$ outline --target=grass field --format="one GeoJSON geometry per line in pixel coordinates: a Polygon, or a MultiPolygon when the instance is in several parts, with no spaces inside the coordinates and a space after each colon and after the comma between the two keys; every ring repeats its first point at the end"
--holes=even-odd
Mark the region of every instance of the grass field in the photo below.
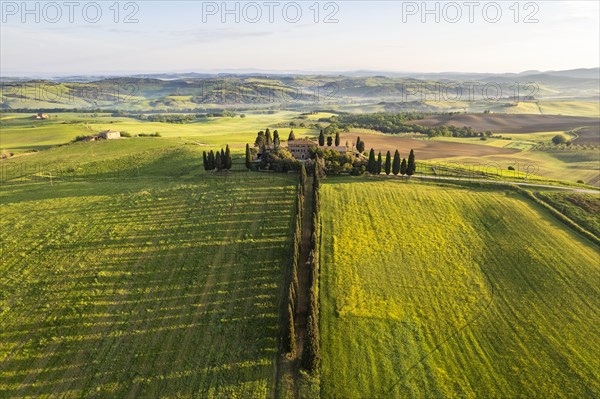
{"type": "Polygon", "coordinates": [[[597,317],[600,310],[600,293],[596,283],[600,277],[600,254],[598,249],[557,222],[543,209],[513,192],[375,180],[329,179],[322,185],[321,310],[322,362],[321,385],[323,398],[451,397],[472,398],[544,397],[549,398],[595,397],[600,394],[599,367],[600,352],[597,342],[597,317]]]}
{"type": "Polygon", "coordinates": [[[272,396],[275,385],[275,363],[278,351],[279,315],[283,270],[289,249],[289,237],[295,178],[279,175],[236,173],[227,178],[199,172],[201,164],[197,150],[168,144],[167,140],[140,139],[98,143],[91,154],[84,145],[71,145],[16,159],[26,166],[42,164],[48,169],[60,169],[64,158],[77,167],[51,182],[40,173],[4,182],[0,195],[2,206],[1,233],[0,304],[0,398],[86,397],[243,398],[272,396]]]}
{"type": "MultiPolygon", "coordinates": [[[[79,135],[90,135],[109,129],[124,131],[134,135],[142,133],[160,133],[164,138],[185,140],[199,144],[210,145],[219,145],[230,144],[233,148],[242,149],[247,142],[253,142],[257,132],[268,127],[272,130],[278,129],[282,140],[287,140],[290,129],[287,125],[291,119],[300,114],[295,112],[280,112],[273,114],[247,114],[245,118],[235,117],[221,117],[209,118],[193,123],[179,124],[143,121],[131,118],[113,117],[108,114],[82,114],[66,113],[54,114],[50,120],[39,121],[33,120],[26,114],[6,114],[1,121],[2,133],[0,139],[0,148],[9,150],[17,153],[33,149],[46,149],[54,145],[67,143],[79,135]],[[287,127],[273,127],[281,124],[287,127]]],[[[296,128],[293,129],[297,137],[302,137],[313,133],[309,128],[296,128]]]]}

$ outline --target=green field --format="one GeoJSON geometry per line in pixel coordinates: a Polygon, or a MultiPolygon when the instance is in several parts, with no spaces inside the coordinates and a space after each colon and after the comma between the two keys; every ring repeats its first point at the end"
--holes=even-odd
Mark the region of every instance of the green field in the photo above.
{"type": "MultiPolygon", "coordinates": [[[[28,114],[7,114],[0,120],[2,131],[0,138],[0,148],[17,153],[33,149],[46,149],[54,145],[67,143],[80,135],[92,135],[108,129],[124,131],[133,135],[158,132],[162,137],[182,141],[186,141],[200,145],[223,145],[227,143],[236,148],[242,149],[247,142],[253,142],[257,132],[268,127],[272,130],[278,129],[282,140],[287,140],[290,129],[289,122],[299,114],[295,112],[279,112],[272,114],[247,114],[245,118],[235,117],[223,117],[207,118],[194,123],[181,124],[144,121],[132,118],[112,117],[108,114],[84,114],[68,113],[52,114],[49,120],[32,120],[28,114]]],[[[311,129],[295,127],[294,131],[297,138],[314,133],[311,129]]]]}
{"type": "Polygon", "coordinates": [[[321,306],[322,371],[321,376],[322,398],[354,398],[419,397],[551,398],[596,397],[600,394],[599,367],[600,352],[597,342],[597,319],[600,308],[600,294],[597,282],[600,277],[600,252],[589,242],[567,229],[543,209],[514,192],[376,180],[328,179],[322,187],[321,306]]]}
{"type": "Polygon", "coordinates": [[[97,143],[92,152],[81,143],[15,159],[31,169],[40,163],[47,170],[59,170],[65,158],[74,167],[51,181],[41,172],[3,182],[0,196],[2,207],[1,231],[0,304],[0,398],[88,397],[241,398],[273,396],[275,384],[283,271],[289,249],[295,179],[288,176],[234,172],[227,177],[199,172],[201,161],[195,148],[174,145],[166,140],[139,139],[97,143]]]}

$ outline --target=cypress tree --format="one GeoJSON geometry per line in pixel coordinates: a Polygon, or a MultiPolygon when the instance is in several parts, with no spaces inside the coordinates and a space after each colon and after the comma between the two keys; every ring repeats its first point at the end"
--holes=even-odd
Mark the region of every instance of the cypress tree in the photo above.
{"type": "Polygon", "coordinates": [[[205,171],[209,170],[208,167],[208,162],[207,155],[206,151],[203,151],[203,166],[205,171]]]}
{"type": "Polygon", "coordinates": [[[292,267],[292,286],[293,286],[296,293],[296,297],[297,297],[298,287],[298,268],[299,254],[296,254],[292,267]]]}
{"type": "Polygon", "coordinates": [[[224,165],[225,169],[230,170],[232,166],[232,159],[229,146],[227,144],[226,147],[224,159],[224,165]]]}
{"type": "Polygon", "coordinates": [[[226,165],[226,158],[225,153],[223,148],[221,148],[220,153],[221,165],[221,169],[225,169],[226,165]]]}
{"type": "Polygon", "coordinates": [[[290,284],[288,288],[288,305],[291,305],[292,314],[294,314],[296,309],[296,293],[295,291],[293,282],[290,282],[290,284]]]}
{"type": "Polygon", "coordinates": [[[375,171],[377,175],[381,174],[382,168],[382,159],[381,152],[378,153],[378,154],[376,166],[376,170],[375,171]]]}
{"type": "Polygon", "coordinates": [[[406,158],[403,158],[401,166],[401,170],[400,171],[401,175],[403,175],[407,174],[407,163],[406,158]]]}
{"type": "Polygon", "coordinates": [[[257,137],[255,141],[255,146],[259,148],[261,148],[264,146],[265,142],[265,136],[263,131],[259,131],[257,135],[257,137]]]}
{"type": "Polygon", "coordinates": [[[357,136],[356,147],[358,151],[359,144],[361,141],[359,136],[357,136]]]}
{"type": "Polygon", "coordinates": [[[316,193],[317,189],[318,190],[320,183],[319,178],[320,180],[321,169],[319,161],[319,156],[315,154],[314,165],[314,172],[313,187],[316,193]]]}
{"type": "Polygon", "coordinates": [[[398,150],[396,150],[394,154],[392,169],[392,173],[397,176],[400,171],[401,165],[400,156],[398,150]]]}
{"type": "Polygon", "coordinates": [[[279,139],[279,135],[278,130],[274,130],[273,135],[273,140],[276,141],[274,140],[279,139]]]}
{"type": "Polygon", "coordinates": [[[271,148],[273,141],[270,130],[267,127],[265,134],[265,144],[267,148],[271,148]]]}
{"type": "Polygon", "coordinates": [[[246,144],[245,160],[245,164],[247,168],[247,169],[251,169],[251,156],[250,151],[249,144],[246,144]]]}
{"type": "Polygon", "coordinates": [[[318,367],[320,360],[319,332],[318,327],[318,320],[314,312],[308,316],[307,327],[307,340],[302,357],[302,362],[305,369],[310,372],[314,372],[318,367]]]}
{"type": "Polygon", "coordinates": [[[295,135],[293,131],[294,130],[291,130],[288,137],[288,141],[292,141],[296,140],[295,135]]]}
{"type": "Polygon", "coordinates": [[[294,322],[294,316],[291,305],[290,303],[288,306],[288,333],[286,339],[286,352],[294,356],[296,352],[296,338],[294,322]]]}
{"type": "Polygon", "coordinates": [[[215,157],[213,150],[210,150],[209,154],[208,155],[208,164],[209,170],[214,170],[216,166],[215,157]]]}
{"type": "Polygon", "coordinates": [[[221,152],[217,151],[215,157],[215,166],[218,171],[222,170],[223,168],[223,163],[221,155],[221,152]]]}
{"type": "Polygon", "coordinates": [[[300,184],[302,192],[303,195],[305,187],[307,176],[306,169],[304,164],[302,163],[300,167],[300,184]]]}
{"type": "Polygon", "coordinates": [[[335,145],[337,148],[340,144],[340,137],[339,132],[336,132],[335,137],[335,145]]]}
{"type": "Polygon", "coordinates": [[[415,157],[413,149],[411,149],[410,152],[407,165],[406,174],[409,176],[413,176],[416,171],[416,166],[415,157]]]}
{"type": "Polygon", "coordinates": [[[279,137],[273,139],[273,146],[276,150],[277,149],[280,147],[280,141],[279,137]]]}
{"type": "Polygon", "coordinates": [[[328,136],[327,139],[327,146],[331,147],[331,146],[333,143],[333,138],[330,136],[328,136]]]}
{"type": "Polygon", "coordinates": [[[369,157],[367,165],[367,171],[372,174],[374,174],[376,169],[376,164],[375,153],[373,148],[370,149],[369,157]]]}
{"type": "Polygon", "coordinates": [[[390,151],[387,151],[386,155],[385,166],[385,171],[386,175],[389,175],[391,172],[391,155],[390,151]]]}
{"type": "Polygon", "coordinates": [[[362,154],[365,150],[365,145],[364,141],[360,140],[357,144],[357,151],[362,154]]]}
{"type": "Polygon", "coordinates": [[[325,139],[323,130],[321,128],[320,134],[318,140],[319,146],[324,146],[325,142],[325,139]]]}

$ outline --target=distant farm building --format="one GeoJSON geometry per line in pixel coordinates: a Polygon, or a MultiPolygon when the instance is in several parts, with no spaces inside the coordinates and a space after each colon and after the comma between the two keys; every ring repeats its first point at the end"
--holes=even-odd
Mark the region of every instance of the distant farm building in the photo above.
{"type": "Polygon", "coordinates": [[[117,139],[121,137],[121,135],[119,131],[110,130],[107,130],[103,131],[98,134],[98,138],[110,140],[108,139],[117,139]]]}
{"type": "Polygon", "coordinates": [[[301,160],[305,160],[310,159],[311,149],[317,148],[318,143],[314,141],[306,139],[302,139],[298,140],[288,141],[287,146],[288,146],[288,150],[296,159],[301,160]]]}
{"type": "Polygon", "coordinates": [[[50,118],[49,117],[49,115],[41,112],[40,112],[37,114],[32,116],[32,119],[41,120],[50,118]]]}

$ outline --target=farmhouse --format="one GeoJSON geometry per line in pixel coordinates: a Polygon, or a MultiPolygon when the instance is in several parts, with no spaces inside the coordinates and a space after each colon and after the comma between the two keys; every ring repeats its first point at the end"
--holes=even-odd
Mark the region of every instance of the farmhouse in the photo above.
{"type": "Polygon", "coordinates": [[[107,130],[103,131],[98,134],[98,138],[107,139],[117,139],[121,137],[120,132],[118,131],[110,130],[107,130]]]}
{"type": "Polygon", "coordinates": [[[32,116],[32,119],[41,120],[48,119],[50,115],[40,112],[37,114],[32,116]]]}
{"type": "Polygon", "coordinates": [[[353,152],[345,146],[334,146],[328,147],[330,146],[326,146],[322,148],[325,149],[334,150],[336,151],[343,155],[345,155],[353,152]]]}
{"type": "Polygon", "coordinates": [[[317,142],[307,139],[301,139],[297,140],[288,141],[288,150],[296,159],[301,160],[305,160],[310,159],[310,150],[315,148],[319,145],[317,142]]]}

